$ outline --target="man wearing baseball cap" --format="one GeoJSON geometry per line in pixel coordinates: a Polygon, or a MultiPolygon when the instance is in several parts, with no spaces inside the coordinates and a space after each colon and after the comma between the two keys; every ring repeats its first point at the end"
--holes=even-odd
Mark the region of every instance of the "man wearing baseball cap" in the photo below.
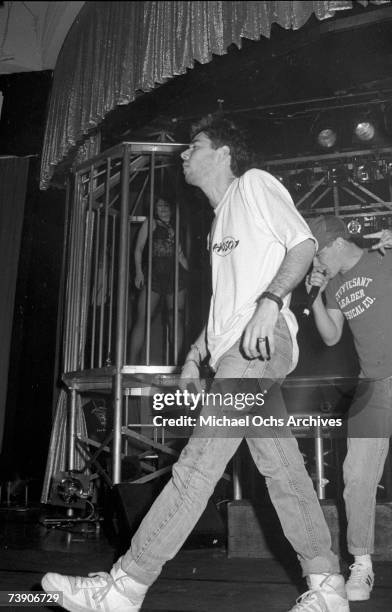
{"type": "Polygon", "coordinates": [[[352,333],[360,364],[360,381],[350,409],[348,428],[347,453],[343,467],[344,485],[344,497],[348,524],[347,537],[348,550],[354,557],[354,562],[350,567],[351,573],[346,585],[348,599],[352,601],[369,600],[374,580],[371,557],[374,550],[375,515],[377,486],[381,478],[392,432],[392,327],[390,323],[390,311],[392,300],[392,250],[392,231],[384,230],[364,237],[377,238],[378,242],[366,250],[351,242],[344,220],[334,216],[321,216],[307,221],[319,245],[313,268],[305,281],[308,292],[313,285],[321,288],[312,306],[315,323],[322,338],[329,347],[340,341],[345,318],[352,333]]]}

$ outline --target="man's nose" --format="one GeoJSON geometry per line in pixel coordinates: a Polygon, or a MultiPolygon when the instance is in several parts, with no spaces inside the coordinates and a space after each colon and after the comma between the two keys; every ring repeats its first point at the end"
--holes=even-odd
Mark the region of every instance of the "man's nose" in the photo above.
{"type": "Polygon", "coordinates": [[[188,159],[189,155],[189,149],[187,149],[181,153],[181,158],[184,160],[188,159]]]}

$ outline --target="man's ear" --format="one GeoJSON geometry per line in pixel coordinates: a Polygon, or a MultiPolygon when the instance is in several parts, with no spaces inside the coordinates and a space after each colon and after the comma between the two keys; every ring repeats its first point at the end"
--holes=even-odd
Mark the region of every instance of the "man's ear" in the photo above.
{"type": "Polygon", "coordinates": [[[334,244],[340,249],[344,247],[345,243],[345,241],[343,237],[340,236],[335,239],[334,244]]]}
{"type": "MultiPolygon", "coordinates": [[[[230,147],[227,145],[222,145],[219,149],[222,159],[229,158],[230,158],[231,153],[230,151],[230,147]]],[[[229,160],[230,162],[230,159],[229,160]]]]}

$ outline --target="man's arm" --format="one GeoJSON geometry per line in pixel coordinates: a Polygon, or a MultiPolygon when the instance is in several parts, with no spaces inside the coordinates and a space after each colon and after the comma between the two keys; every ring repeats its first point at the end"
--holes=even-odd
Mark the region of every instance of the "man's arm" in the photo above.
{"type": "Polygon", "coordinates": [[[314,256],[315,250],[315,242],[311,239],[306,239],[288,251],[276,275],[270,284],[267,290],[283,298],[295,288],[304,277],[309,268],[314,256]]]}
{"type": "MultiPolygon", "coordinates": [[[[242,342],[242,348],[245,354],[252,359],[260,356],[264,359],[269,359],[266,343],[259,342],[258,338],[268,338],[270,354],[271,356],[275,350],[274,339],[274,330],[279,314],[279,309],[278,304],[267,298],[258,299],[258,305],[254,314],[245,329],[242,342]]],[[[274,294],[282,299],[295,288],[304,277],[311,264],[315,251],[315,244],[313,240],[309,238],[298,244],[288,251],[279,269],[267,289],[267,291],[274,294]]]]}
{"type": "Polygon", "coordinates": [[[344,320],[344,316],[339,309],[327,309],[324,304],[320,295],[319,295],[313,304],[313,311],[315,324],[323,340],[327,346],[333,346],[340,340],[342,333],[344,320]]]}
{"type": "Polygon", "coordinates": [[[328,284],[329,278],[315,257],[311,274],[307,277],[305,283],[308,293],[313,285],[321,288],[312,306],[315,324],[325,344],[329,346],[333,346],[340,340],[342,333],[344,321],[344,316],[339,308],[326,308],[322,299],[322,295],[328,284]]]}

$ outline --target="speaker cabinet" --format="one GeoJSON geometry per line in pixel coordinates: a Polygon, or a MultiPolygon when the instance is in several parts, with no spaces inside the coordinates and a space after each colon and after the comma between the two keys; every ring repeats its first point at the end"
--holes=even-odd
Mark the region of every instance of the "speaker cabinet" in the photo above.
{"type": "MultiPolygon", "coordinates": [[[[126,482],[115,485],[112,490],[113,498],[113,505],[117,515],[117,528],[120,545],[120,555],[127,549],[133,535],[156,498],[163,488],[168,479],[139,484],[126,482]]],[[[226,527],[221,516],[212,500],[210,499],[205,510],[187,540],[186,545],[194,547],[207,546],[215,546],[224,544],[226,539],[226,527]]]]}

